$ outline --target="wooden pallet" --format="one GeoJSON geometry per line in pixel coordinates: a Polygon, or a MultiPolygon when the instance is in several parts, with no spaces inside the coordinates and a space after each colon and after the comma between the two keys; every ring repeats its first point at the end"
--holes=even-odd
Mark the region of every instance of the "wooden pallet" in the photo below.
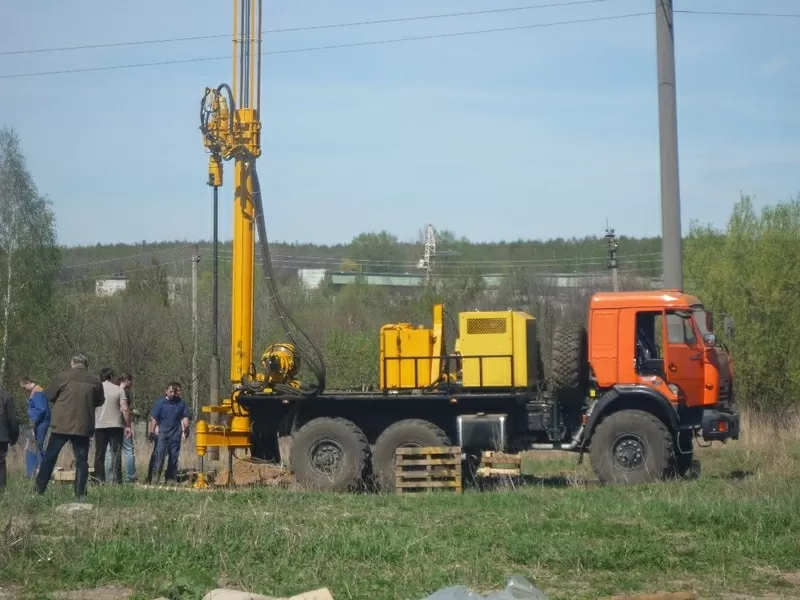
{"type": "Polygon", "coordinates": [[[395,486],[396,493],[400,494],[436,490],[451,490],[456,493],[462,493],[461,447],[432,446],[430,447],[413,447],[396,449],[395,486]]]}
{"type": "Polygon", "coordinates": [[[482,454],[481,462],[476,472],[477,477],[498,477],[502,476],[518,478],[521,476],[521,457],[518,455],[510,455],[502,453],[490,451],[484,451],[482,454]]]}

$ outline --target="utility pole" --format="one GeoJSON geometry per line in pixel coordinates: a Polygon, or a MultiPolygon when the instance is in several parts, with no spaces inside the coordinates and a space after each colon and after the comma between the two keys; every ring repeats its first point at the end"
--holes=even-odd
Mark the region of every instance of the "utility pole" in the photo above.
{"type": "Polygon", "coordinates": [[[609,262],[607,266],[611,270],[613,291],[618,293],[619,289],[619,284],[616,251],[618,247],[617,239],[614,228],[610,229],[607,226],[604,238],[605,239],[609,249],[609,262]]]}
{"type": "Polygon", "coordinates": [[[197,420],[199,410],[198,401],[198,380],[197,367],[198,339],[197,324],[198,320],[197,293],[197,288],[198,264],[200,259],[198,246],[196,243],[193,248],[192,263],[192,329],[193,339],[192,362],[192,385],[191,389],[192,399],[192,419],[197,420]]]}
{"type": "Polygon", "coordinates": [[[662,226],[663,286],[668,289],[683,290],[682,251],[677,130],[676,88],[674,48],[674,26],[672,0],[655,0],[657,52],[659,122],[662,226]]]}

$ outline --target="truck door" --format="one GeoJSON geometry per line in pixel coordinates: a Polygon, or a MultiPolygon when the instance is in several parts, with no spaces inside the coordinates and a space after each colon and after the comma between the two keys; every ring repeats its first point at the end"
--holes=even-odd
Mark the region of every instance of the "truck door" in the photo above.
{"type": "Polygon", "coordinates": [[[702,341],[698,339],[691,317],[691,312],[683,311],[667,310],[665,320],[667,345],[666,350],[666,375],[668,382],[677,385],[682,391],[686,399],[687,406],[699,406],[703,404],[704,385],[703,356],[702,341]]]}

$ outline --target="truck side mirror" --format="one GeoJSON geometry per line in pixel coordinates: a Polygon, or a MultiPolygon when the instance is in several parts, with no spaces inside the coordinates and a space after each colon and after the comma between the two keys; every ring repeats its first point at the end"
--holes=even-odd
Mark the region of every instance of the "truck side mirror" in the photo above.
{"type": "Polygon", "coordinates": [[[714,333],[708,332],[710,333],[706,333],[703,337],[703,340],[706,346],[709,347],[714,347],[716,344],[716,337],[714,333]]]}
{"type": "Polygon", "coordinates": [[[714,330],[714,321],[713,314],[711,311],[707,311],[706,314],[706,327],[709,332],[713,332],[714,330]]]}

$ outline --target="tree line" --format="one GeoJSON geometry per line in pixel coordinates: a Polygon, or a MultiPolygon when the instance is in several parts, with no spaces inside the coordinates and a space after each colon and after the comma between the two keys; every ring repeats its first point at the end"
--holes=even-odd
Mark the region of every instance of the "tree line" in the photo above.
{"type": "MultiPolygon", "coordinates": [[[[167,381],[180,380],[188,400],[195,389],[201,404],[208,398],[211,345],[211,272],[209,243],[198,241],[202,255],[198,276],[197,379],[193,387],[192,370],[194,341],[190,288],[170,286],[170,276],[190,276],[190,242],[65,248],[56,246],[56,223],[49,200],[39,193],[13,130],[3,129],[0,140],[0,383],[16,395],[20,376],[28,374],[44,384],[79,350],[87,355],[95,372],[103,365],[135,374],[134,407],[143,412],[160,396],[167,381]],[[96,294],[96,278],[121,273],[128,279],[124,291],[108,296],[96,294]]],[[[271,244],[282,298],[301,328],[319,345],[326,359],[328,388],[355,388],[378,383],[378,331],[383,323],[404,322],[430,325],[432,303],[443,302],[449,315],[445,330],[451,345],[456,336],[456,317],[459,310],[517,308],[535,315],[547,365],[553,329],[565,319],[584,319],[591,293],[611,286],[603,237],[475,244],[444,230],[436,238],[444,259],[436,259],[429,284],[408,288],[389,288],[367,284],[362,277],[343,287],[326,280],[312,289],[297,278],[297,268],[322,268],[366,274],[407,272],[423,255],[423,238],[404,242],[385,232],[365,233],[340,246],[271,244]],[[579,287],[563,288],[545,274],[589,273],[579,287]],[[498,286],[488,286],[482,274],[503,274],[498,286]]],[[[699,295],[713,312],[734,317],[733,337],[717,332],[734,356],[738,402],[770,418],[800,407],[800,303],[794,302],[800,282],[800,197],[757,211],[750,197],[741,197],[723,229],[693,224],[684,241],[685,291],[699,295]]],[[[619,237],[622,290],[648,286],[647,279],[660,276],[660,239],[619,237]]],[[[258,365],[263,347],[285,338],[272,307],[260,268],[257,264],[255,307],[254,360],[258,365]]],[[[222,395],[228,390],[230,329],[230,245],[221,249],[219,329],[222,395]]]]}

